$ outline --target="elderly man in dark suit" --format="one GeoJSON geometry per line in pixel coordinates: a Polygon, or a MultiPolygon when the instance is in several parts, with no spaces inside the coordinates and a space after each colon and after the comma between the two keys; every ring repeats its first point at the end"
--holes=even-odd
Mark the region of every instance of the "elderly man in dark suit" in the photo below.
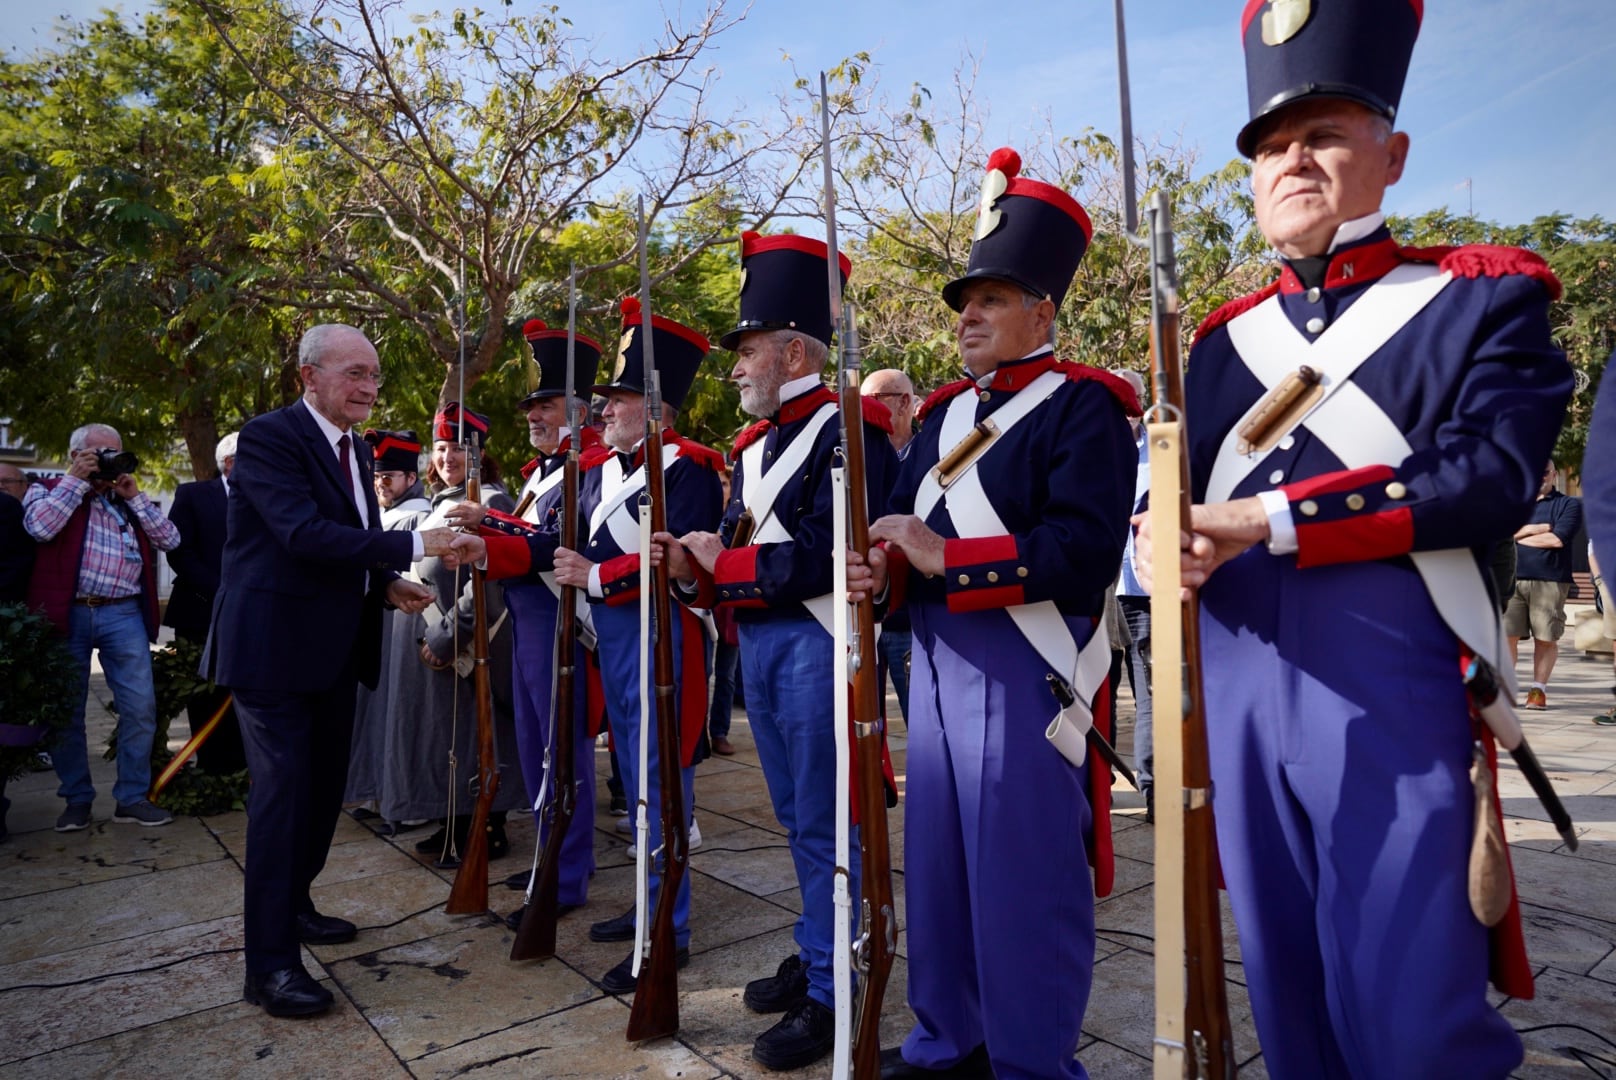
{"type": "Polygon", "coordinates": [[[413,533],[383,531],[372,479],[372,462],[353,428],[368,418],[382,380],[376,351],[361,331],[341,324],[311,327],[299,344],[303,400],[250,421],[240,434],[228,508],[228,535],[203,672],[234,691],[252,782],[245,873],[245,999],[276,1016],[307,1016],[329,1009],[333,996],[311,978],[300,963],[300,943],[331,944],[353,939],[354,924],[316,912],[309,887],[325,863],[346,778],[357,682],[377,683],[383,602],[407,611],[421,611],[434,599],[430,589],[400,578],[397,572],[425,554],[448,554],[451,534],[446,528],[413,533]]]}
{"type": "MultiPolygon", "coordinates": [[[[221,561],[226,538],[226,513],[229,478],[233,466],[238,435],[232,432],[220,440],[215,450],[215,461],[220,471],[219,477],[178,485],[169,519],[180,531],[181,545],[165,555],[175,576],[163,622],[175,630],[176,638],[202,646],[207,640],[214,599],[219,587],[221,561]]],[[[219,725],[197,751],[198,763],[204,771],[215,774],[234,773],[247,767],[235,710],[228,707],[219,725]]],[[[193,737],[229,699],[229,691],[217,688],[191,696],[186,705],[189,726],[193,737]]]]}

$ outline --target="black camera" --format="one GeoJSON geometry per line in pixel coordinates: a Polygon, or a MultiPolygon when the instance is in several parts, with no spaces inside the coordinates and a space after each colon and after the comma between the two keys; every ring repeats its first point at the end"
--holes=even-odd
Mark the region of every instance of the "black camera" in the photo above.
{"type": "Polygon", "coordinates": [[[97,459],[97,469],[90,479],[114,483],[120,476],[133,473],[139,467],[139,458],[132,452],[107,448],[99,448],[95,451],[97,459]]]}

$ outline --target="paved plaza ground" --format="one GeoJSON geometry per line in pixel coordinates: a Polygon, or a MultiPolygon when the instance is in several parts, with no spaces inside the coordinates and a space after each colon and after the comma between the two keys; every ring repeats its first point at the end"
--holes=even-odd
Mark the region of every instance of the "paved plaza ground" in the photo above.
{"type": "MultiPolygon", "coordinates": [[[[587,907],[561,920],[557,958],[532,964],[507,960],[512,934],[493,916],[456,917],[443,914],[453,872],[434,869],[413,852],[425,829],[386,839],[345,815],[314,897],[321,911],[351,919],[363,928],[353,944],[305,949],[305,965],[336,994],[336,1008],[317,1020],[276,1020],[241,1002],[243,813],[179,820],[158,830],[111,823],[111,764],[97,760],[95,822],[87,832],[59,835],[50,828],[62,807],[50,772],[11,782],[10,838],[0,852],[0,1077],[385,1077],[706,1078],[772,1076],[749,1059],[751,1042],[771,1021],[743,1007],[741,988],[789,955],[799,902],[783,831],[774,820],[744,714],[738,709],[732,738],[740,752],[698,767],[695,800],[704,845],[692,854],[693,960],[680,974],[681,1028],[677,1037],[636,1045],[623,1041],[629,1001],[605,994],[595,982],[628,950],[587,941],[588,923],[619,913],[631,904],[633,865],[603,801],[596,809],[598,871],[587,907]]],[[[1519,1077],[1616,1077],[1616,732],[1589,720],[1610,703],[1611,661],[1570,652],[1568,635],[1546,712],[1524,713],[1530,739],[1577,822],[1582,848],[1569,854],[1512,764],[1503,768],[1502,793],[1537,987],[1536,999],[1503,1001],[1502,1012],[1522,1033],[1529,1051],[1519,1077]]],[[[1152,836],[1137,795],[1121,786],[1115,791],[1116,888],[1099,906],[1095,977],[1079,1057],[1101,1079],[1148,1077],[1152,1020],[1152,836]]],[[[1225,917],[1229,1000],[1243,1076],[1264,1077],[1231,922],[1225,917]]],[[[491,902],[501,915],[520,900],[499,883],[532,852],[533,830],[528,822],[512,827],[513,855],[491,864],[491,902]]],[[[906,937],[886,995],[883,1045],[898,1043],[912,1022],[905,1001],[906,937]]],[[[110,727],[105,679],[92,682],[91,745],[100,745],[110,727]]],[[[903,810],[891,823],[901,926],[903,810]]],[[[893,758],[902,785],[905,757],[901,723],[894,723],[893,758]]],[[[1124,699],[1121,750],[1130,754],[1132,704],[1124,699]]],[[[791,1075],[829,1077],[824,1064],[791,1075]]]]}

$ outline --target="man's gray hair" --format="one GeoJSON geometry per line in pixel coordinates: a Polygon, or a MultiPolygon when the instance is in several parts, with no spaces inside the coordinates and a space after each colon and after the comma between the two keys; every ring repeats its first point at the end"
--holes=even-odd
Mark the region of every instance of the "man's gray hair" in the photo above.
{"type": "Polygon", "coordinates": [[[318,366],[322,356],[335,340],[350,335],[366,336],[358,328],[343,324],[320,324],[308,329],[301,338],[299,348],[299,366],[318,366]]]}
{"type": "Polygon", "coordinates": [[[109,425],[101,423],[88,423],[74,430],[70,436],[69,451],[76,451],[85,449],[89,439],[95,434],[109,435],[121,444],[122,440],[120,433],[114,428],[109,425]]]}
{"type": "Polygon", "coordinates": [[[799,331],[786,329],[775,331],[774,336],[778,346],[782,351],[789,347],[789,343],[794,340],[800,340],[803,344],[805,354],[817,369],[822,369],[829,360],[829,348],[827,344],[812,336],[799,331]]]}
{"type": "Polygon", "coordinates": [[[235,456],[239,436],[237,432],[231,432],[223,437],[216,446],[214,457],[216,465],[222,472],[226,459],[235,456]]]}

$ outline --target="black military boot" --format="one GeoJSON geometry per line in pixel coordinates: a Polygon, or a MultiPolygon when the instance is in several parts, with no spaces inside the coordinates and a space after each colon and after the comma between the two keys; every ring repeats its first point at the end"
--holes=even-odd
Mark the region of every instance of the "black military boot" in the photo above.
{"type": "Polygon", "coordinates": [[[789,1008],[779,1021],[755,1040],[752,1053],[755,1060],[766,1068],[779,1071],[799,1068],[820,1060],[834,1048],[835,1015],[833,1010],[811,997],[804,996],[789,1008]]]}
{"type": "Polygon", "coordinates": [[[783,1012],[808,994],[808,969],[798,955],[794,954],[780,964],[775,975],[750,981],[745,988],[742,1002],[752,1011],[764,1014],[783,1012]]]}

